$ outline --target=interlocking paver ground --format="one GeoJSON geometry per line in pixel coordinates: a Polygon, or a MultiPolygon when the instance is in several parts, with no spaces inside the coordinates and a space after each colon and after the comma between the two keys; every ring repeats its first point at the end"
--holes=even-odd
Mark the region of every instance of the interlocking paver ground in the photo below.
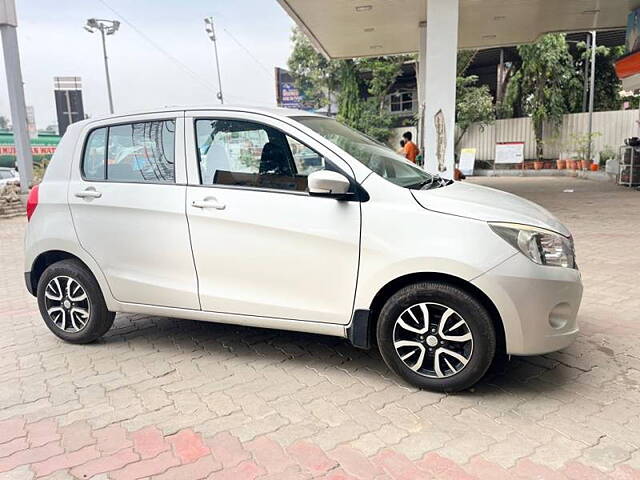
{"type": "Polygon", "coordinates": [[[114,327],[101,342],[84,346],[64,344],[47,330],[37,311],[36,302],[24,289],[22,271],[23,217],[0,222],[0,478],[104,479],[291,478],[379,479],[386,478],[640,478],[640,193],[607,184],[577,179],[525,178],[492,178],[472,181],[517,193],[546,206],[573,231],[586,290],[579,318],[582,331],[576,343],[560,353],[514,360],[490,373],[474,390],[452,396],[415,390],[388,372],[377,352],[356,350],[342,339],[138,315],[117,315],[114,327]]]}

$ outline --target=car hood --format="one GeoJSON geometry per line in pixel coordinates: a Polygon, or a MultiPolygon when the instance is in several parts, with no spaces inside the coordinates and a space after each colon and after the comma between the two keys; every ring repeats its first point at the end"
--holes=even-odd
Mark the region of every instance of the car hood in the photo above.
{"type": "Polygon", "coordinates": [[[549,212],[537,204],[512,194],[487,187],[458,182],[454,182],[444,187],[427,190],[411,190],[413,196],[420,205],[428,210],[490,222],[506,222],[530,225],[551,230],[566,236],[570,236],[570,231],[549,212]]]}

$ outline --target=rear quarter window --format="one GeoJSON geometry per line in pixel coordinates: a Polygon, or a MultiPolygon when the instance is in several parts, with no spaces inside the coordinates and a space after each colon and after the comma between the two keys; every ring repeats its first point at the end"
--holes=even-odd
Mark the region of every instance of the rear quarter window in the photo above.
{"type": "Polygon", "coordinates": [[[163,120],[120,124],[104,127],[91,131],[86,140],[82,164],[82,174],[86,181],[103,181],[127,183],[175,183],[175,120],[163,120]]]}

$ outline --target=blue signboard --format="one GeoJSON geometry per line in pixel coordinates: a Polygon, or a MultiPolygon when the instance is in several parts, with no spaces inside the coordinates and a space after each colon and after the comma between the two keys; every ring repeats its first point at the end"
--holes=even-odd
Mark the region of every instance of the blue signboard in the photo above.
{"type": "Polygon", "coordinates": [[[280,83],[280,90],[281,106],[287,108],[293,108],[297,109],[301,107],[301,97],[298,89],[291,83],[285,82],[280,83]]]}

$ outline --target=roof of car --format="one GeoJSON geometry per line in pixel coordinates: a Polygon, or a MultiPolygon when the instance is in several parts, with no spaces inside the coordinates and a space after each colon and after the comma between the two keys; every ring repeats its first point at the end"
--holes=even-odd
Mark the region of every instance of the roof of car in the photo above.
{"type": "Polygon", "coordinates": [[[136,115],[185,111],[233,111],[251,113],[259,113],[274,116],[294,117],[307,116],[316,116],[321,117],[321,115],[302,110],[286,108],[272,107],[261,107],[242,105],[221,105],[217,104],[215,105],[179,106],[167,106],[120,113],[95,117],[85,120],[85,122],[90,122],[98,120],[115,119],[136,115]]]}

